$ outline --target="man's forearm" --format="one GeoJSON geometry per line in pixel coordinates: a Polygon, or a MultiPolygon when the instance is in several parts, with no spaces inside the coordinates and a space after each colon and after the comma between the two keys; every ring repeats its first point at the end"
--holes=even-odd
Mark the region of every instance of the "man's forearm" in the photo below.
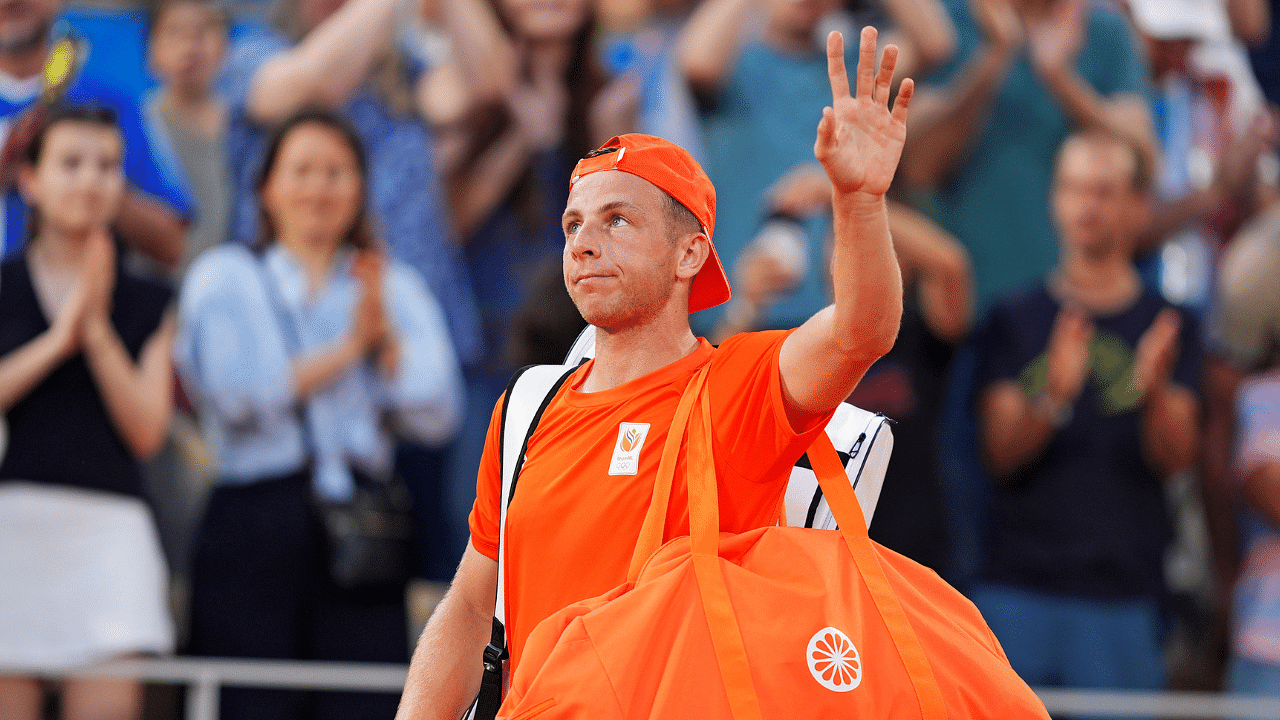
{"type": "Polygon", "coordinates": [[[848,353],[874,360],[890,350],[896,338],[902,314],[902,283],[900,270],[890,234],[885,197],[870,194],[834,192],[832,208],[835,240],[831,266],[835,313],[835,341],[848,353]]]}
{"type": "Polygon", "coordinates": [[[132,247],[167,267],[176,267],[183,257],[186,241],[186,222],[169,207],[133,188],[126,191],[116,225],[122,238],[132,247]]]}
{"type": "Polygon", "coordinates": [[[1239,561],[1236,490],[1232,475],[1232,460],[1234,453],[1236,429],[1236,408],[1238,389],[1247,372],[1212,356],[1204,364],[1205,398],[1205,421],[1199,480],[1213,558],[1217,589],[1221,598],[1229,597],[1235,578],[1239,561]]]}
{"type": "Polygon", "coordinates": [[[1133,97],[1127,107],[1134,112],[1120,112],[1121,96],[1106,97],[1093,88],[1072,66],[1040,72],[1041,80],[1057,100],[1076,126],[1085,129],[1097,128],[1127,139],[1141,151],[1148,168],[1157,167],[1159,152],[1151,117],[1143,102],[1133,97]]]}
{"type": "Polygon", "coordinates": [[[521,177],[535,151],[527,139],[514,126],[492,143],[480,157],[451,173],[447,180],[448,197],[458,238],[465,245],[485,223],[521,177]]]}
{"type": "Polygon", "coordinates": [[[1053,405],[1054,414],[1060,415],[1066,401],[1051,400],[1046,397],[1031,397],[1018,385],[1010,381],[1001,381],[984,392],[981,405],[982,435],[982,451],[989,473],[998,481],[1002,481],[1031,463],[1043,453],[1059,430],[1060,418],[1051,419],[1042,405],[1053,405]]]}
{"type": "Polygon", "coordinates": [[[702,3],[686,23],[677,40],[676,55],[680,68],[695,92],[701,95],[713,94],[724,81],[737,60],[741,42],[741,32],[744,19],[754,0],[708,0],[702,3]]]}
{"type": "Polygon", "coordinates": [[[902,162],[902,172],[909,183],[918,186],[930,186],[939,183],[964,161],[986,127],[996,98],[1012,64],[1013,51],[984,45],[970,60],[958,76],[945,88],[934,88],[917,96],[902,162]]]}
{"type": "Polygon", "coordinates": [[[973,323],[972,272],[967,253],[959,242],[922,214],[904,205],[890,202],[888,217],[894,247],[905,278],[916,278],[922,314],[929,329],[935,336],[956,344],[967,335],[973,323]]]}
{"type": "Polygon", "coordinates": [[[1149,464],[1158,470],[1165,478],[1191,466],[1198,454],[1198,424],[1199,404],[1194,394],[1186,388],[1168,383],[1150,393],[1142,409],[1143,449],[1149,464]]]}
{"type": "Polygon", "coordinates": [[[258,71],[251,82],[248,99],[248,111],[255,121],[265,125],[275,124],[303,106],[314,103],[337,108],[364,82],[370,70],[388,45],[398,8],[396,0],[352,0],[341,7],[304,37],[298,45],[271,58],[258,71]]]}
{"type": "Polygon", "coordinates": [[[1207,218],[1216,210],[1220,203],[1220,197],[1211,189],[1193,189],[1181,197],[1157,209],[1146,226],[1141,229],[1136,241],[1135,251],[1140,255],[1156,251],[1169,236],[1187,226],[1201,221],[1207,218]]]}
{"type": "Polygon", "coordinates": [[[458,720],[472,703],[479,689],[483,673],[482,656],[491,636],[493,600],[496,590],[497,563],[468,546],[451,587],[432,615],[419,640],[412,659],[396,720],[458,720]]]}
{"type": "Polygon", "coordinates": [[[884,0],[882,4],[892,23],[910,41],[918,56],[920,66],[928,68],[945,61],[955,52],[957,41],[955,29],[948,13],[940,0],[884,0]]]}
{"type": "Polygon", "coordinates": [[[443,20],[452,40],[453,52],[471,92],[472,99],[487,99],[506,96],[518,81],[516,51],[489,3],[484,0],[447,0],[441,4],[443,20]]]}
{"type": "Polygon", "coordinates": [[[893,347],[902,315],[902,279],[889,235],[884,197],[859,193],[833,192],[835,243],[832,259],[834,303],[814,315],[786,339],[779,358],[788,418],[793,427],[802,427],[818,415],[832,410],[849,395],[869,367],[893,347]]]}

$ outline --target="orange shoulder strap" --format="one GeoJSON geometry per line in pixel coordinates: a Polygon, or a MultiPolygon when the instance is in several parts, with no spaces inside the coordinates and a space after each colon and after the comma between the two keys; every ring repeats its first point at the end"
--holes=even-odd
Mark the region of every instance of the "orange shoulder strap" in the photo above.
{"type": "Polygon", "coordinates": [[[649,506],[630,563],[627,578],[630,583],[636,581],[645,563],[661,546],[679,452],[686,436],[689,419],[694,404],[704,384],[710,364],[701,369],[690,379],[677,406],[662,453],[649,506]]]}
{"type": "Polygon", "coordinates": [[[717,661],[734,720],[763,720],[741,632],[720,565],[718,505],[709,402],[704,391],[701,398],[700,433],[690,435],[687,463],[692,562],[717,661]]]}

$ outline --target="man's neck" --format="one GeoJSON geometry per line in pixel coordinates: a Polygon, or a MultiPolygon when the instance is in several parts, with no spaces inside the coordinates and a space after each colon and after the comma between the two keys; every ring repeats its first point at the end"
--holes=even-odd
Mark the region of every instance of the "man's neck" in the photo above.
{"type": "Polygon", "coordinates": [[[52,227],[45,227],[29,246],[29,256],[40,266],[56,270],[78,269],[81,265],[85,247],[88,239],[88,233],[63,233],[52,227]]]}
{"type": "Polygon", "coordinates": [[[47,45],[42,44],[28,50],[0,53],[0,73],[8,76],[17,80],[27,80],[40,75],[44,68],[48,49],[47,45]]]}
{"type": "Polygon", "coordinates": [[[657,322],[614,331],[597,328],[596,356],[590,373],[580,388],[584,392],[597,392],[612,389],[678,361],[696,350],[701,342],[692,334],[686,314],[682,321],[657,322]]]}
{"type": "Polygon", "coordinates": [[[220,135],[225,121],[225,103],[216,95],[206,92],[202,93],[196,90],[181,92],[177,88],[167,87],[162,92],[160,99],[161,106],[169,116],[173,118],[189,130],[205,138],[214,139],[220,135]]]}
{"type": "Polygon", "coordinates": [[[1076,255],[1066,257],[1051,277],[1050,285],[1063,300],[1070,300],[1097,314],[1104,315],[1121,311],[1128,307],[1136,300],[1142,289],[1141,279],[1129,258],[1122,253],[1111,253],[1099,256],[1076,255]]]}

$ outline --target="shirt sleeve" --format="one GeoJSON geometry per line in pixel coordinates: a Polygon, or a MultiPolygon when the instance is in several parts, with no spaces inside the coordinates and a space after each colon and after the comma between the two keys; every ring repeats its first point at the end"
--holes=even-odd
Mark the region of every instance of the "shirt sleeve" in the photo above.
{"type": "Polygon", "coordinates": [[[502,485],[502,473],[500,455],[502,409],[505,399],[505,392],[497,402],[491,417],[477,478],[476,498],[469,519],[472,546],[483,555],[497,561],[499,553],[501,512],[500,498],[502,485]]]}
{"type": "Polygon", "coordinates": [[[179,328],[174,343],[174,359],[186,387],[196,392],[203,404],[228,426],[256,427],[293,418],[295,390],[289,355],[274,318],[273,311],[262,287],[255,260],[242,246],[226,245],[207,252],[193,264],[184,283],[178,309],[179,328]]]}
{"type": "Polygon", "coordinates": [[[974,387],[980,392],[993,383],[1003,380],[1019,380],[1023,370],[1012,351],[1011,318],[1007,307],[998,305],[993,308],[980,329],[975,335],[975,349],[977,356],[976,381],[974,387]]]}
{"type": "Polygon", "coordinates": [[[456,432],[463,416],[464,401],[460,368],[440,306],[417,273],[401,263],[393,262],[386,275],[384,297],[393,299],[388,309],[393,317],[401,344],[400,365],[393,381],[382,383],[386,405],[393,410],[404,429],[418,441],[433,445],[441,444],[451,439],[456,432]]]}
{"type": "Polygon", "coordinates": [[[263,64],[274,55],[286,49],[289,45],[281,38],[266,31],[255,31],[247,34],[234,45],[228,56],[225,70],[220,84],[223,93],[233,112],[246,113],[249,92],[253,79],[263,64]]]}
{"type": "Polygon", "coordinates": [[[831,413],[816,418],[805,427],[793,429],[787,416],[781,385],[779,358],[781,347],[792,330],[741,334],[731,337],[716,351],[708,378],[708,389],[715,426],[715,449],[718,465],[731,470],[737,475],[754,482],[765,482],[789,477],[790,469],[826,425],[831,413]]]}
{"type": "Polygon", "coordinates": [[[1093,79],[1095,86],[1104,95],[1123,93],[1137,94],[1150,99],[1151,93],[1147,65],[1135,42],[1134,35],[1124,18],[1112,11],[1104,9],[1092,9],[1088,21],[1086,41],[1089,52],[1103,61],[1094,65],[1099,71],[1099,77],[1093,79]]]}
{"type": "Polygon", "coordinates": [[[947,0],[946,9],[955,30],[957,38],[956,50],[951,57],[922,79],[922,84],[929,86],[938,86],[947,84],[965,67],[982,41],[980,34],[968,10],[968,0],[947,0]]]}
{"type": "Polygon", "coordinates": [[[1220,266],[1218,295],[1211,310],[1209,322],[1208,343],[1211,352],[1244,370],[1259,370],[1268,360],[1275,344],[1280,341],[1273,329],[1280,326],[1280,285],[1275,281],[1280,269],[1280,252],[1276,252],[1277,245],[1260,234],[1237,239],[1229,248],[1220,266]]]}

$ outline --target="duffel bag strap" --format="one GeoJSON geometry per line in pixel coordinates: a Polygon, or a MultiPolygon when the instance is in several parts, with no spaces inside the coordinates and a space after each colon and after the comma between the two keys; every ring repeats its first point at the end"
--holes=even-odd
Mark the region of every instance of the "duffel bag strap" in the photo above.
{"type": "Polygon", "coordinates": [[[662,543],[677,460],[687,431],[689,417],[707,375],[709,364],[693,375],[687,385],[677,406],[662,453],[649,506],[630,563],[627,578],[629,582],[635,582],[648,559],[658,550],[662,543]]]}
{"type": "MultiPolygon", "coordinates": [[[[691,432],[687,460],[692,559],[717,661],[735,720],[761,720],[762,715],[741,633],[720,565],[718,501],[713,458],[710,404],[705,392],[701,394],[699,432],[691,432]]],[[[926,655],[882,568],[866,532],[859,503],[845,476],[839,458],[825,433],[821,433],[809,450],[810,460],[847,545],[910,676],[924,720],[945,720],[947,716],[942,695],[926,655]]]]}
{"type": "Polygon", "coordinates": [[[740,629],[720,566],[719,549],[719,517],[708,393],[701,392],[699,433],[690,433],[686,468],[689,499],[690,542],[694,570],[720,671],[733,717],[737,720],[763,720],[740,629]]]}
{"type": "Polygon", "coordinates": [[[912,681],[922,713],[922,718],[943,720],[947,717],[942,694],[920,642],[887,577],[868,536],[861,509],[855,493],[847,482],[841,462],[827,435],[822,432],[808,451],[810,461],[849,550],[903,661],[912,681]]]}

